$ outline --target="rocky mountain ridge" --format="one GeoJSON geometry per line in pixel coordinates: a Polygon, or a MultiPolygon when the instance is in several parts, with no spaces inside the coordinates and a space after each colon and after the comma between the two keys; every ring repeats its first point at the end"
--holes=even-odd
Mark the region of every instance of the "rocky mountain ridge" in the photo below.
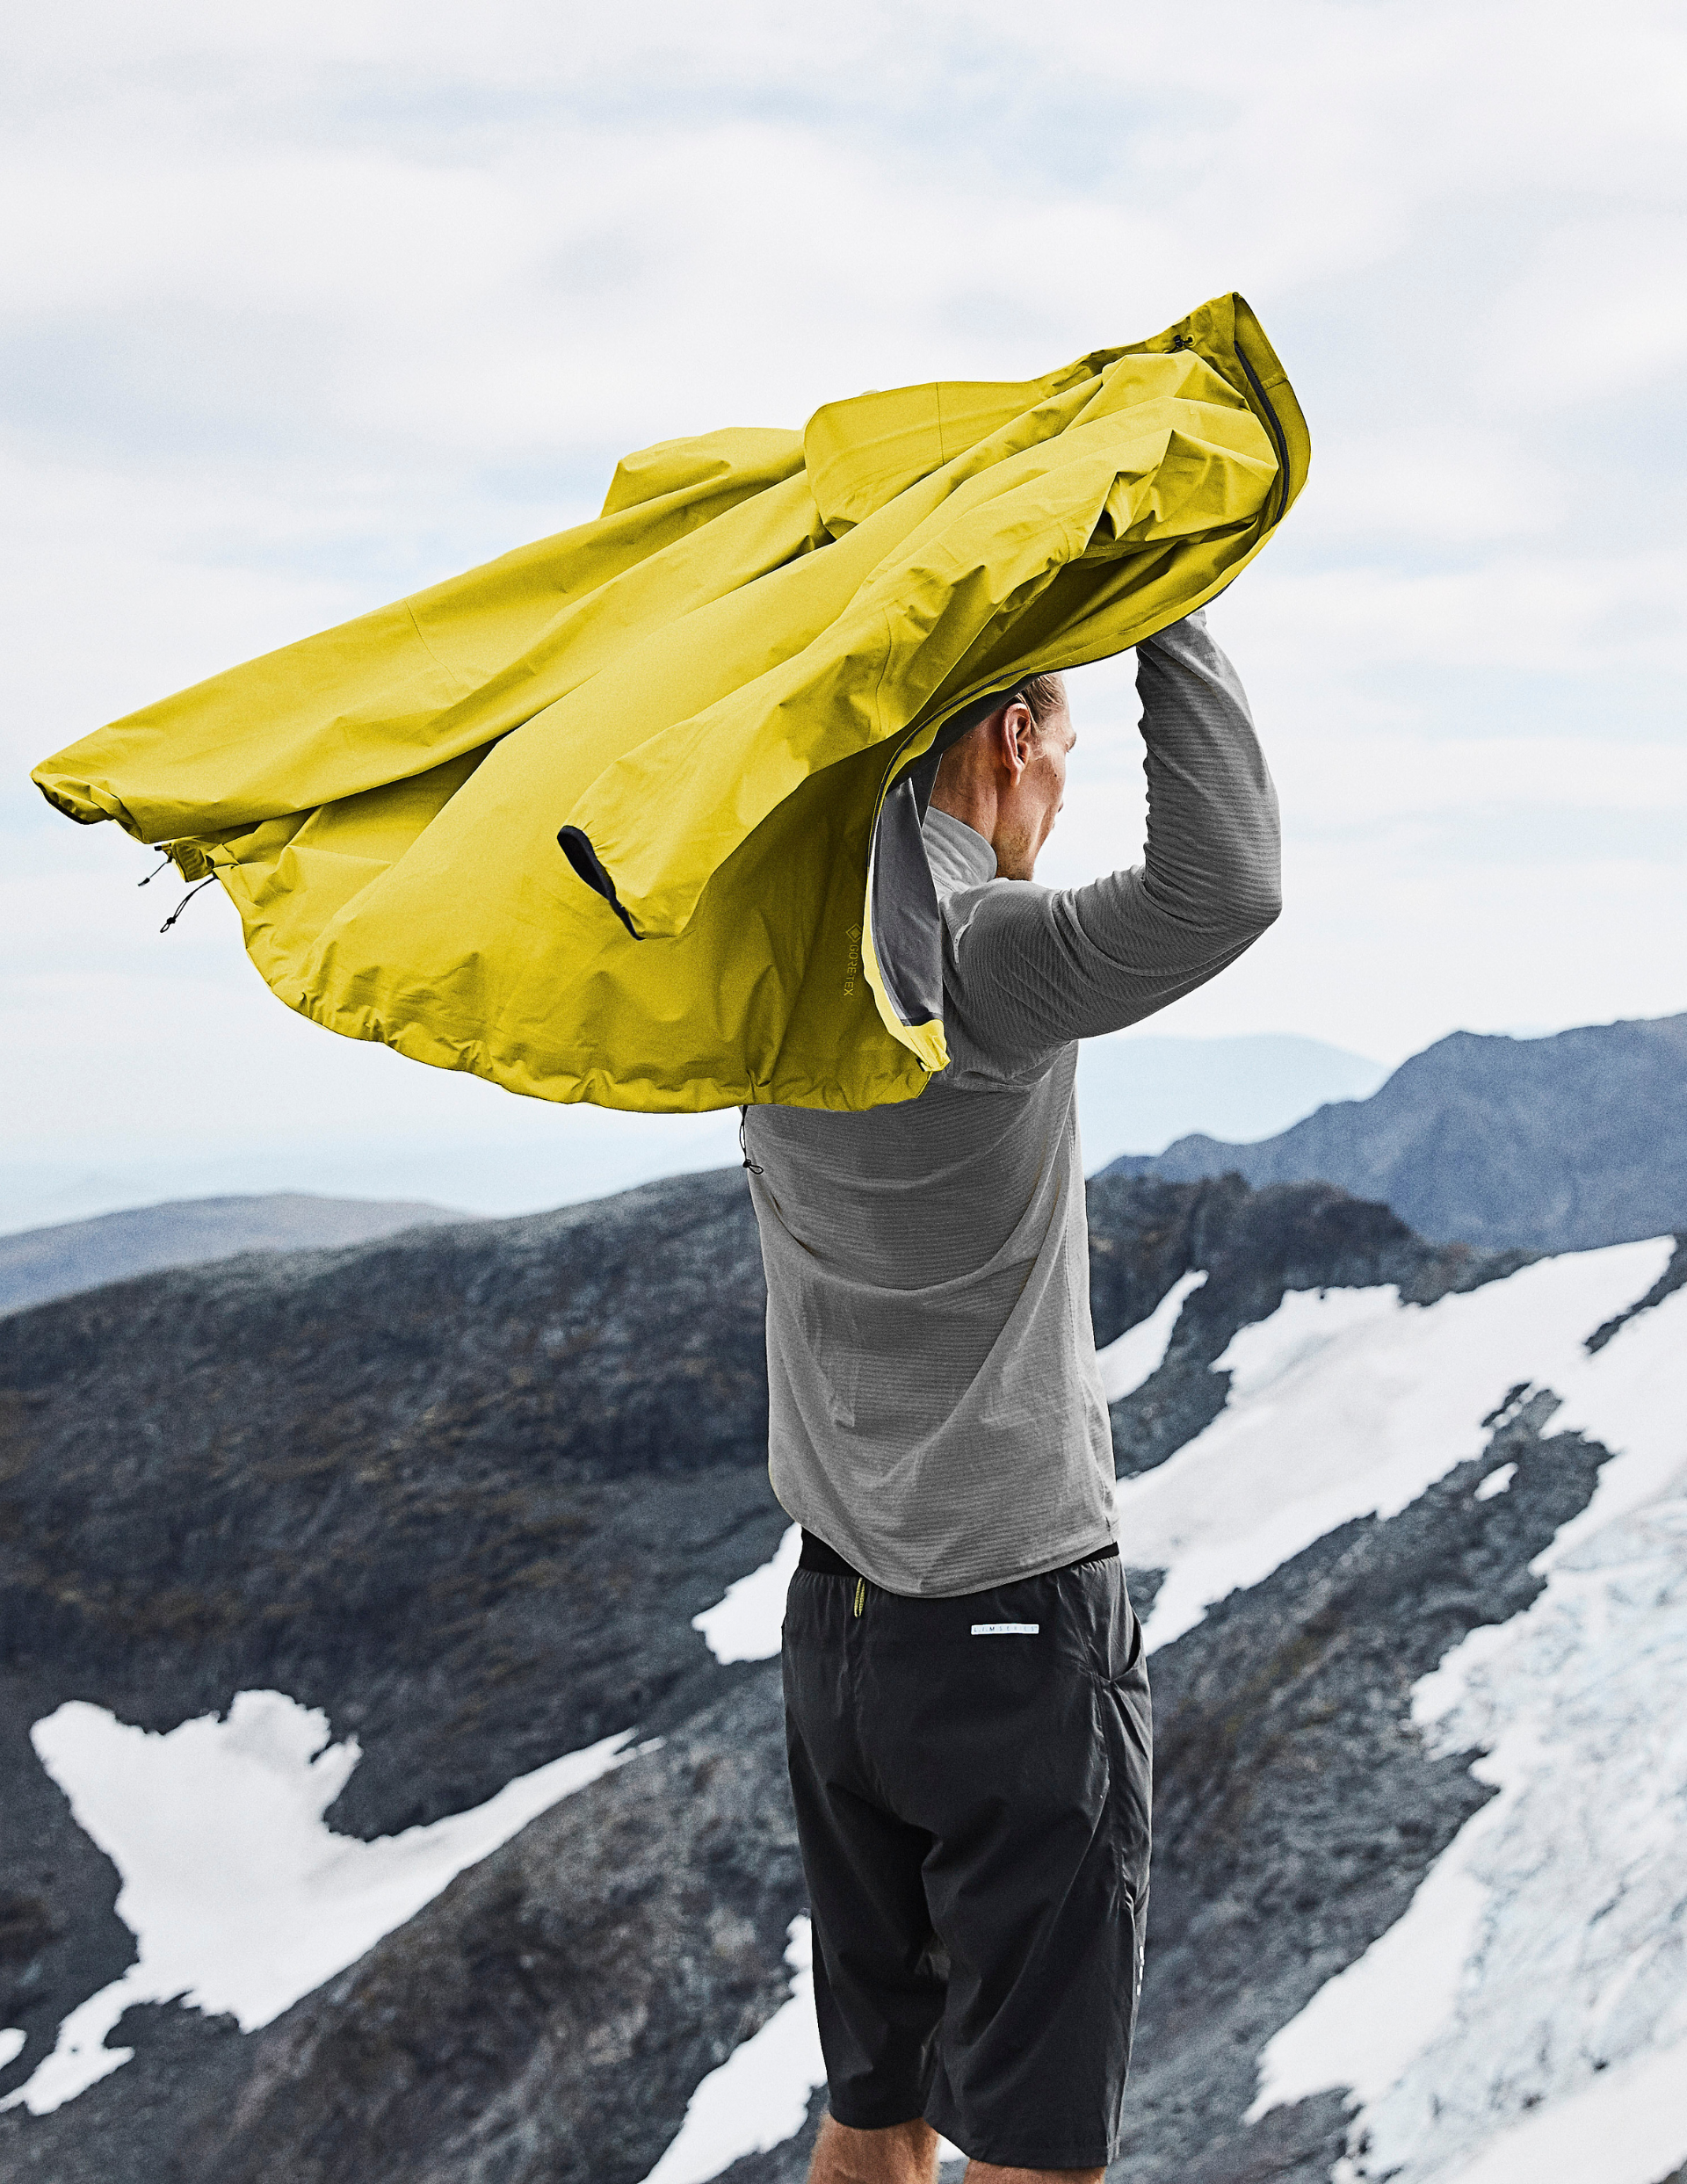
{"type": "Polygon", "coordinates": [[[1457,1032],[1408,1059],[1370,1099],[1329,1103],[1278,1135],[1250,1145],[1188,1135],[1154,1155],[1125,1155],[1104,1172],[1185,1182],[1234,1172],[1256,1187],[1318,1178],[1391,1206],[1421,1234],[1485,1247],[1557,1251],[1596,1248],[1687,1224],[1687,1015],[1581,1028],[1530,1040],[1457,1032]]]}
{"type": "MultiPolygon", "coordinates": [[[[76,1700],[159,1732],[263,1689],[318,1708],[364,1754],[328,1815],[343,1837],[389,1836],[485,1800],[526,1770],[619,1730],[663,1740],[526,1826],[354,1963],[257,2030],[172,2005],[131,2009],[112,2036],[134,2059],[56,2109],[0,2111],[0,2166],[49,2184],[371,2180],[376,2184],[641,2184],[676,2134],[693,2088],[784,2005],[786,1931],[804,1904],[783,1783],[776,1662],[716,1660],[691,1619],[775,1551],[786,1525],[766,1487],[760,1261],[742,1178],[728,1170],[557,1213],[155,1276],[19,1313],[0,1324],[0,2015],[27,2038],[0,2075],[0,2098],[28,2084],[68,2010],[122,1973],[135,1940],[114,1910],[118,1878],[35,1755],[31,1727],[76,1700]]],[[[1155,1906],[1127,2173],[1151,2184],[1323,2178],[1345,2144],[1346,2108],[1334,2091],[1245,2122],[1263,2043],[1397,1919],[1439,1854],[1491,1794],[1460,1754],[1434,1755],[1411,1718],[1412,1689],[1465,1631],[1516,1616],[1541,1589],[1533,1560],[1591,1495],[1607,1452],[1582,1431],[1553,1431],[1557,1397],[1501,1385],[1475,1449],[1394,1515],[1338,1523],[1155,1654],[1159,1788],[1155,1906]]],[[[1231,1345],[1294,1298],[1396,1290],[1423,1311],[1527,1273],[1529,1257],[1424,1244],[1388,1212],[1332,1189],[1101,1177],[1090,1185],[1093,1315],[1102,1344],[1145,1320],[1183,1275],[1201,1270],[1158,1365],[1113,1411],[1122,1476],[1150,1479],[1226,1410],[1231,1345]]],[[[736,2184],[800,2178],[805,2131],[721,2171],[736,2184]]],[[[1657,1310],[1687,1269],[1685,1251],[1625,1310],[1657,1310]]],[[[1132,1579],[1146,1612],[1158,1573],[1132,1579]]]]}

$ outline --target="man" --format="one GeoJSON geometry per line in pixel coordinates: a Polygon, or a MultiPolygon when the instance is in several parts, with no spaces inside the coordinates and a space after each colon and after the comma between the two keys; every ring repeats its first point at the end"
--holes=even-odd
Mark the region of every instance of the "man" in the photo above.
{"type": "Polygon", "coordinates": [[[805,1537],[786,1614],[784,1654],[790,1769],[814,1920],[815,1994],[830,2094],[811,2184],[929,2184],[941,2132],[971,2156],[970,2184],[1100,2175],[1120,2146],[1123,2092],[1141,1973],[1149,1848],[1151,1729],[1146,1667],[1113,1532],[1113,1450],[1090,1320],[1084,1190],[1074,1090],[1077,1041],[1136,1022],[1216,974],[1269,925],[1278,912],[1276,799],[1239,683],[1197,613],[1138,647],[1149,806],[1146,863],[1070,891],[1032,885],[1036,860],[1061,806],[1074,734],[1060,677],[1029,682],[943,756],[923,828],[944,919],[946,1068],[916,1101],[854,1114],[759,1106],[746,1114],[745,1147],[767,1275],[771,1478],[805,1537]]]}

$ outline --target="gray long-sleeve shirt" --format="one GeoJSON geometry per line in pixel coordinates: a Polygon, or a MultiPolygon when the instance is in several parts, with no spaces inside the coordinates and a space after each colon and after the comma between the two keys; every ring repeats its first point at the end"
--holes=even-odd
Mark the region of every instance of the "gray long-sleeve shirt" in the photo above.
{"type": "Polygon", "coordinates": [[[916,1596],[952,1596],[1062,1566],[1112,1541],[1114,1458],[1090,1320],[1087,1223],[1075,1093],[1076,1041],[1137,1022],[1215,975],[1268,926],[1278,912],[1278,820],[1272,786],[1234,671],[1196,615],[1138,647],[1149,809],[1146,862],[1068,891],[999,879],[984,837],[934,806],[923,830],[945,924],[945,1021],[951,1062],[916,1101],[855,1113],[762,1106],[747,1113],[746,1139],[767,1281],[771,1478],[784,1508],[885,1590],[916,1596]]]}

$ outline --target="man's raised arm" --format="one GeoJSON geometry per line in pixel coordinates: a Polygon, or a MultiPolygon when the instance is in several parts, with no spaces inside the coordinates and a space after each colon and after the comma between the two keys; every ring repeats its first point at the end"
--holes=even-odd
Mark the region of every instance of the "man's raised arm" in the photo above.
{"type": "Polygon", "coordinates": [[[1149,815],[1145,862],[1070,890],[1048,890],[1032,883],[993,883],[951,899],[945,980],[951,1006],[967,1040],[1011,1068],[1074,1038],[1106,1033],[1140,1020],[1214,976],[1245,950],[1279,914],[1279,835],[1276,796],[1237,675],[1196,613],[1139,646],[1138,683],[1142,700],[1149,815]]]}

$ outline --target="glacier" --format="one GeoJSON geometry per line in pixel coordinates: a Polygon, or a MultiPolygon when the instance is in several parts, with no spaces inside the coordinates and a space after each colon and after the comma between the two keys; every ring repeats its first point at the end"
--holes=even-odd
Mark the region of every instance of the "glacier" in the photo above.
{"type": "Polygon", "coordinates": [[[1590,1375],[1612,1379],[1608,1349],[1589,1358],[1585,1339],[1649,1290],[1669,1263],[1670,1238],[1534,1262],[1503,1279],[1423,1305],[1402,1303],[1395,1288],[1290,1291],[1268,1320],[1242,1327],[1214,1364],[1232,1376],[1226,1407],[1208,1427],[1156,1469],[1119,1483],[1116,1502],[1121,1551],[1129,1565],[1166,1572],[1144,1631],[1150,1651],[1173,1641],[1233,1589],[1255,1584],[1318,1538],[1356,1517],[1394,1515],[1458,1464],[1480,1457],[1497,1407],[1521,1385],[1568,1392],[1590,1375]]]}
{"type": "Polygon", "coordinates": [[[1602,1350],[1572,1362],[1553,1427],[1594,1437],[1612,1451],[1591,1503],[1531,1566],[1546,1583],[1530,1608],[1504,1624],[1480,1626],[1414,1689],[1414,1715],[1437,1752],[1481,1751],[1472,1771],[1498,1791],[1437,1859],[1402,1918],[1278,2033],[1263,2051],[1255,2115],[1326,2087],[1349,2088],[1355,2100],[1345,2184],[1654,2184],[1687,2150],[1687,1293],[1680,1290],[1622,1327],[1602,1350]]]}

